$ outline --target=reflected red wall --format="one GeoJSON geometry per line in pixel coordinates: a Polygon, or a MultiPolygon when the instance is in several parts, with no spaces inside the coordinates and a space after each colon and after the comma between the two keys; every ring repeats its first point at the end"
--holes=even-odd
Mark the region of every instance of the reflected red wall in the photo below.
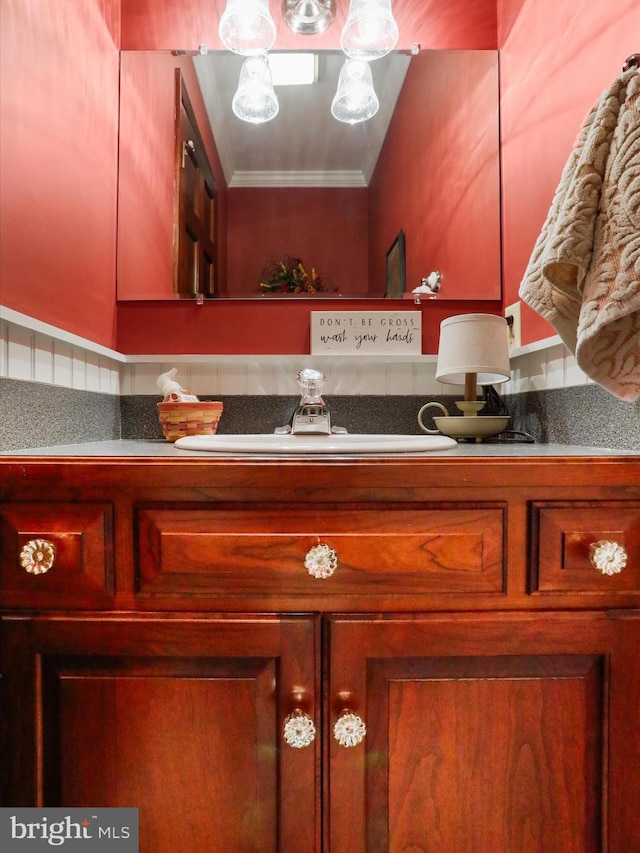
{"type": "MultiPolygon", "coordinates": [[[[219,19],[226,6],[226,0],[122,0],[122,50],[153,49],[197,49],[202,43],[215,50],[221,47],[218,36],[219,19]]],[[[409,49],[414,42],[420,43],[423,49],[496,48],[496,0],[393,0],[393,12],[400,30],[399,48],[409,49]]],[[[309,49],[309,37],[292,33],[281,20],[281,0],[270,0],[270,9],[277,31],[275,48],[280,49],[309,49]]],[[[320,49],[340,49],[339,38],[348,10],[348,0],[338,0],[335,20],[326,32],[313,37],[314,47],[320,49]]]]}
{"type": "Polygon", "coordinates": [[[120,303],[118,325],[120,350],[129,354],[182,354],[309,354],[311,311],[391,311],[420,310],[422,314],[422,344],[424,353],[436,353],[440,322],[446,317],[464,312],[501,313],[500,303],[471,300],[465,303],[436,300],[423,302],[418,309],[411,300],[386,302],[382,299],[355,300],[345,299],[291,299],[281,300],[264,299],[207,301],[199,307],[193,300],[120,303]]]}
{"type": "Polygon", "coordinates": [[[118,223],[118,299],[173,298],[173,240],[175,161],[175,115],[176,103],[175,70],[179,68],[201,132],[218,191],[218,269],[224,272],[226,265],[227,193],[225,181],[191,57],[175,56],[168,52],[136,52],[122,53],[121,105],[120,110],[120,165],[118,223]]]}
{"type": "Polygon", "coordinates": [[[290,255],[301,259],[309,274],[312,267],[331,280],[330,291],[348,295],[366,295],[368,283],[367,232],[367,188],[293,188],[231,188],[229,194],[228,262],[227,273],[228,295],[254,295],[259,292],[258,280],[266,261],[272,256],[290,255]]]}
{"type": "Polygon", "coordinates": [[[0,32],[1,83],[0,212],[0,265],[1,285],[0,300],[7,307],[109,347],[115,347],[116,200],[117,176],[119,0],[25,0],[3,4],[0,32]]]}
{"type": "MultiPolygon", "coordinates": [[[[640,49],[640,5],[637,0],[592,0],[588,3],[578,0],[498,0],[501,53],[501,102],[503,193],[503,283],[505,306],[517,301],[518,288],[568,157],[588,111],[620,72],[625,58],[640,49]]],[[[522,322],[523,344],[556,334],[554,328],[528,307],[523,305],[522,322]]]]}
{"type": "Polygon", "coordinates": [[[400,230],[404,230],[407,247],[407,292],[420,285],[420,279],[436,269],[442,273],[442,298],[500,298],[500,172],[499,168],[498,61],[494,51],[424,53],[412,59],[370,187],[370,284],[372,293],[385,292],[385,253],[400,230]],[[424,106],[416,111],[417,102],[424,106]]]}

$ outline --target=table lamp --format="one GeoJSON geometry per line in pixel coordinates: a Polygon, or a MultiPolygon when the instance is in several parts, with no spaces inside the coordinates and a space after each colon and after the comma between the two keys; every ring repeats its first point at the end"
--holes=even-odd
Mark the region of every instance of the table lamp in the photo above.
{"type": "Polygon", "coordinates": [[[504,317],[490,314],[463,314],[444,319],[441,324],[436,374],[436,379],[444,384],[464,385],[464,400],[456,403],[463,416],[435,418],[439,431],[455,437],[480,438],[500,433],[508,423],[509,417],[476,416],[485,404],[477,399],[477,385],[491,385],[508,381],[510,373],[507,321],[504,317]]]}

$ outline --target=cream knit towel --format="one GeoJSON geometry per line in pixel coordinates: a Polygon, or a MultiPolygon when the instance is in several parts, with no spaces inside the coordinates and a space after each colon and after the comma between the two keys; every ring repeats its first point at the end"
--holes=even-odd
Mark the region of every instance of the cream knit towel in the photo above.
{"type": "Polygon", "coordinates": [[[542,231],[537,241],[519,291],[520,297],[553,325],[587,376],[619,398],[633,402],[640,397],[640,71],[633,67],[620,75],[592,109],[566,165],[542,231]]]}

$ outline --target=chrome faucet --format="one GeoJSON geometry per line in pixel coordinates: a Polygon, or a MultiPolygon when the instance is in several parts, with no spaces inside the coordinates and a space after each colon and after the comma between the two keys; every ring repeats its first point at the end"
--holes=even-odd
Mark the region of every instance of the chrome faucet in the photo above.
{"type": "Polygon", "coordinates": [[[300,403],[293,413],[291,424],[276,429],[275,433],[288,433],[296,435],[347,433],[346,429],[338,427],[332,428],[330,414],[321,396],[320,392],[326,381],[326,375],[314,369],[307,368],[298,372],[297,379],[302,391],[300,403]]]}
{"type": "Polygon", "coordinates": [[[298,372],[297,380],[302,390],[302,395],[299,405],[293,414],[291,429],[292,434],[331,434],[330,414],[327,409],[321,396],[320,392],[326,381],[326,376],[317,370],[307,368],[298,372]]]}

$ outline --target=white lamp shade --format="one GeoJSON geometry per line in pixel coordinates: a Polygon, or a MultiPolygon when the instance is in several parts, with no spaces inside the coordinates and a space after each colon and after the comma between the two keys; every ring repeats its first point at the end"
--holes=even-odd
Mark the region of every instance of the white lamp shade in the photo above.
{"type": "Polygon", "coordinates": [[[464,385],[466,374],[476,374],[478,385],[487,385],[505,382],[510,378],[508,335],[508,327],[505,317],[487,314],[465,314],[451,317],[442,321],[440,328],[440,336],[436,374],[436,379],[443,383],[464,385]]]}

